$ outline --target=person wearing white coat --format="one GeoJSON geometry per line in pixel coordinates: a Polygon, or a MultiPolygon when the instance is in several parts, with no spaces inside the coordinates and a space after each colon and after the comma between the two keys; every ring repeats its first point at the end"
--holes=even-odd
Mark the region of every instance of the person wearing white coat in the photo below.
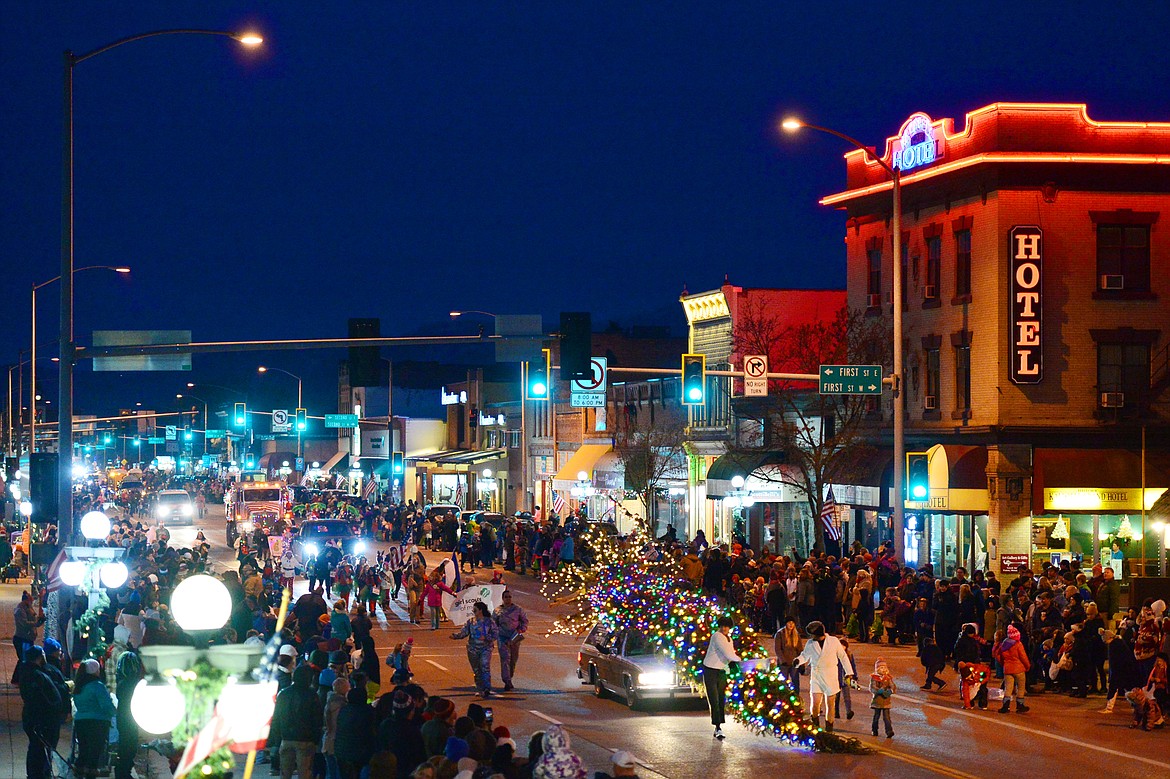
{"type": "Polygon", "coordinates": [[[814,621],[807,625],[806,630],[810,637],[797,661],[797,665],[809,665],[811,705],[810,712],[815,726],[819,728],[821,708],[825,707],[826,721],[826,730],[833,731],[835,698],[840,692],[838,665],[844,671],[847,682],[856,676],[855,671],[843,646],[835,636],[827,635],[822,622],[814,621]]]}
{"type": "Polygon", "coordinates": [[[735,650],[730,634],[735,622],[729,617],[723,616],[717,620],[717,629],[712,635],[703,663],[703,679],[714,728],[714,738],[722,741],[724,737],[721,726],[725,720],[726,690],[726,677],[728,665],[742,661],[735,650]]]}

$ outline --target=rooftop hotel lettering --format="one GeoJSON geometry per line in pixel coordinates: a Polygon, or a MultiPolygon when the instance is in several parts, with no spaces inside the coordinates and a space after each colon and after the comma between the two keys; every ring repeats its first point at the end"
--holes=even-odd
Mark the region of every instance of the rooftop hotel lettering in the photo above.
{"type": "Polygon", "coordinates": [[[934,163],[942,154],[942,144],[930,117],[922,113],[916,113],[909,118],[902,128],[899,137],[895,140],[892,152],[892,166],[902,171],[906,171],[934,163]]]}

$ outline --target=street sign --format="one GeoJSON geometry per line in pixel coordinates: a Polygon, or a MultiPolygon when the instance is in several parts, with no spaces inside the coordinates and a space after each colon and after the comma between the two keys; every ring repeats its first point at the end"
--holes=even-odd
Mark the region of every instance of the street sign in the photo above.
{"type": "Polygon", "coordinates": [[[271,417],[271,432],[275,434],[287,433],[291,431],[291,424],[289,421],[289,415],[287,410],[283,409],[273,409],[271,417]]]}
{"type": "Polygon", "coordinates": [[[227,431],[223,429],[208,429],[204,431],[205,438],[212,439],[219,438],[223,438],[227,436],[227,431]]]}
{"type": "Polygon", "coordinates": [[[768,384],[766,375],[768,371],[768,357],[764,355],[749,355],[744,357],[744,395],[748,397],[762,397],[768,395],[768,384]]]}
{"type": "Polygon", "coordinates": [[[146,442],[147,444],[151,445],[155,445],[162,444],[166,443],[166,439],[162,437],[149,437],[146,442]]]}
{"type": "Polygon", "coordinates": [[[820,365],[819,394],[839,394],[880,395],[882,391],[882,365],[820,365]]]}
{"type": "Polygon", "coordinates": [[[165,440],[169,441],[173,441],[177,440],[177,426],[173,425],[166,425],[165,428],[165,440]]]}
{"type": "Polygon", "coordinates": [[[254,437],[260,441],[275,441],[278,436],[274,434],[258,434],[254,437]]]}
{"type": "Polygon", "coordinates": [[[607,358],[601,357],[592,357],[590,362],[591,374],[589,379],[575,380],[570,381],[570,406],[580,408],[605,408],[607,381],[607,358]]]}
{"type": "Polygon", "coordinates": [[[297,457],[295,461],[295,469],[299,472],[303,472],[305,468],[305,461],[303,457],[297,457]]]}
{"type": "Polygon", "coordinates": [[[350,428],[357,427],[359,423],[358,418],[356,414],[325,414],[324,423],[324,428],[350,428]]]}

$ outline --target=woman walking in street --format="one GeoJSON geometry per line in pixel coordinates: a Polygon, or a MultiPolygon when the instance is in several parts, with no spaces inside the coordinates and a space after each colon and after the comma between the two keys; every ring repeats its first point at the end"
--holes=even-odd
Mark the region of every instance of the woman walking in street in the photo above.
{"type": "Polygon", "coordinates": [[[498,638],[498,629],[486,604],[481,601],[474,604],[472,616],[460,631],[451,635],[452,639],[467,638],[467,655],[473,674],[478,695],[484,698],[491,698],[491,657],[498,638]]]}
{"type": "Polygon", "coordinates": [[[710,709],[712,723],[714,727],[714,738],[722,741],[725,737],[720,727],[725,720],[726,672],[730,663],[740,661],[730,637],[730,632],[734,625],[732,618],[724,616],[717,621],[717,629],[712,635],[703,664],[703,678],[706,695],[710,709]]]}

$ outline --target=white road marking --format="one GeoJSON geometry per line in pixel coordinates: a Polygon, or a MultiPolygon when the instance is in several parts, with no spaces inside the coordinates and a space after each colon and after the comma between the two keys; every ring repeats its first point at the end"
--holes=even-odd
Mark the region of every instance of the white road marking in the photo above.
{"type": "Polygon", "coordinates": [[[529,710],[530,713],[554,725],[560,725],[563,724],[559,721],[542,713],[542,712],[535,710],[529,710]]]}
{"type": "Polygon", "coordinates": [[[429,659],[426,659],[426,662],[432,665],[440,670],[445,672],[449,672],[449,669],[429,659]]]}
{"type": "MultiPolygon", "coordinates": [[[[1088,749],[1110,755],[1140,762],[1162,768],[1170,769],[1170,763],[1166,763],[1097,745],[1085,740],[1066,737],[1043,731],[1039,731],[1034,728],[1009,722],[1002,718],[997,721],[998,725],[1018,730],[1034,736],[1040,736],[1067,743],[1081,748],[1088,749]]],[[[908,699],[913,700],[923,706],[932,708],[952,714],[956,714],[977,720],[986,721],[987,717],[964,710],[923,701],[913,696],[901,696],[908,699]]]]}
{"type": "MultiPolygon", "coordinates": [[[[654,765],[649,763],[644,762],[635,758],[635,762],[645,768],[653,770],[654,765]]],[[[616,753],[620,750],[611,747],[607,749],[612,753],[616,753]]]]}

